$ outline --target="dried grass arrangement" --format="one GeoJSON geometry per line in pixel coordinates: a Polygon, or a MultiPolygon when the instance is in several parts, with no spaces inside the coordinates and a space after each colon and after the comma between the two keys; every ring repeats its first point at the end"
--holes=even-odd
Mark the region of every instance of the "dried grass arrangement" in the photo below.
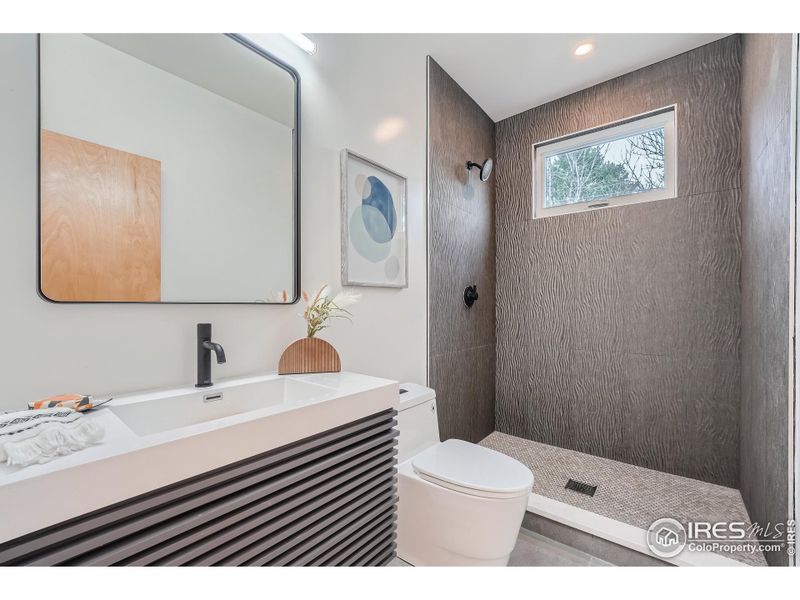
{"type": "Polygon", "coordinates": [[[335,296],[330,295],[329,286],[325,285],[311,295],[304,290],[301,295],[306,306],[302,315],[306,323],[307,337],[297,340],[284,350],[279,362],[278,373],[283,374],[338,372],[342,369],[339,354],[331,344],[315,336],[321,331],[329,326],[331,320],[340,318],[351,320],[352,314],[345,308],[357,302],[360,298],[359,294],[341,292],[335,296]]]}

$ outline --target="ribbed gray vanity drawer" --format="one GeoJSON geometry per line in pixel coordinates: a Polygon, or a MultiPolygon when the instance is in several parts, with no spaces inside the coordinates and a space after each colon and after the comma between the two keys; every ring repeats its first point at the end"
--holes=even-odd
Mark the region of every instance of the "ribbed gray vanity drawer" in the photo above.
{"type": "Polygon", "coordinates": [[[396,411],[388,410],[262,454],[171,485],[0,545],[0,565],[384,565],[395,556],[396,468],[396,411]]]}

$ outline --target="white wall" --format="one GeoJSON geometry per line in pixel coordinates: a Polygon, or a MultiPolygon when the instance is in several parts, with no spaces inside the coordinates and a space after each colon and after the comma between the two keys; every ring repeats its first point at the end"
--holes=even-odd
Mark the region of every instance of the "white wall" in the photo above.
{"type": "MultiPolygon", "coordinates": [[[[244,302],[266,301],[292,286],[293,248],[292,213],[292,130],[284,125],[239,104],[82,34],[46,34],[41,37],[41,126],[49,130],[160,161],[161,165],[161,301],[244,302]]],[[[262,59],[267,72],[278,68],[262,59]]]]}
{"type": "MultiPolygon", "coordinates": [[[[0,35],[0,292],[0,410],[16,408],[35,398],[66,391],[107,394],[195,381],[195,323],[208,320],[214,324],[214,337],[225,346],[229,363],[214,367],[215,378],[274,370],[282,348],[305,332],[296,306],[69,305],[49,304],[36,296],[36,141],[37,137],[36,38],[31,35],[0,35]]],[[[425,157],[425,49],[401,38],[382,40],[380,36],[317,36],[318,54],[310,57],[275,35],[253,36],[256,41],[297,68],[302,78],[302,278],[305,288],[339,281],[339,150],[347,146],[409,177],[409,287],[405,289],[365,289],[362,303],[353,308],[355,323],[337,322],[324,336],[339,348],[344,368],[402,380],[424,381],[426,360],[425,157]]]]}

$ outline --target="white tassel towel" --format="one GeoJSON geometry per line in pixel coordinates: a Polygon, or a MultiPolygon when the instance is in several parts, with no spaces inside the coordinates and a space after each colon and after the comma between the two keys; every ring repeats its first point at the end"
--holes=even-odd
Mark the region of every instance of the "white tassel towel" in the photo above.
{"type": "Polygon", "coordinates": [[[57,457],[69,454],[85,448],[101,440],[105,431],[101,427],[75,410],[62,407],[21,411],[0,415],[0,461],[12,466],[24,466],[40,463],[45,463],[57,457]]]}

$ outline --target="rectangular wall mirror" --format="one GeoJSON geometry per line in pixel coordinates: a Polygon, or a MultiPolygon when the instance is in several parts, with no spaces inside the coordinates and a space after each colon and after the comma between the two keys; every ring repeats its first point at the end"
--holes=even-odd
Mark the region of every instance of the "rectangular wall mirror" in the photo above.
{"type": "Polygon", "coordinates": [[[218,34],[42,34],[39,39],[40,148],[39,157],[39,287],[42,297],[53,302],[291,303],[299,294],[299,78],[294,70],[238,36],[218,34]]]}

